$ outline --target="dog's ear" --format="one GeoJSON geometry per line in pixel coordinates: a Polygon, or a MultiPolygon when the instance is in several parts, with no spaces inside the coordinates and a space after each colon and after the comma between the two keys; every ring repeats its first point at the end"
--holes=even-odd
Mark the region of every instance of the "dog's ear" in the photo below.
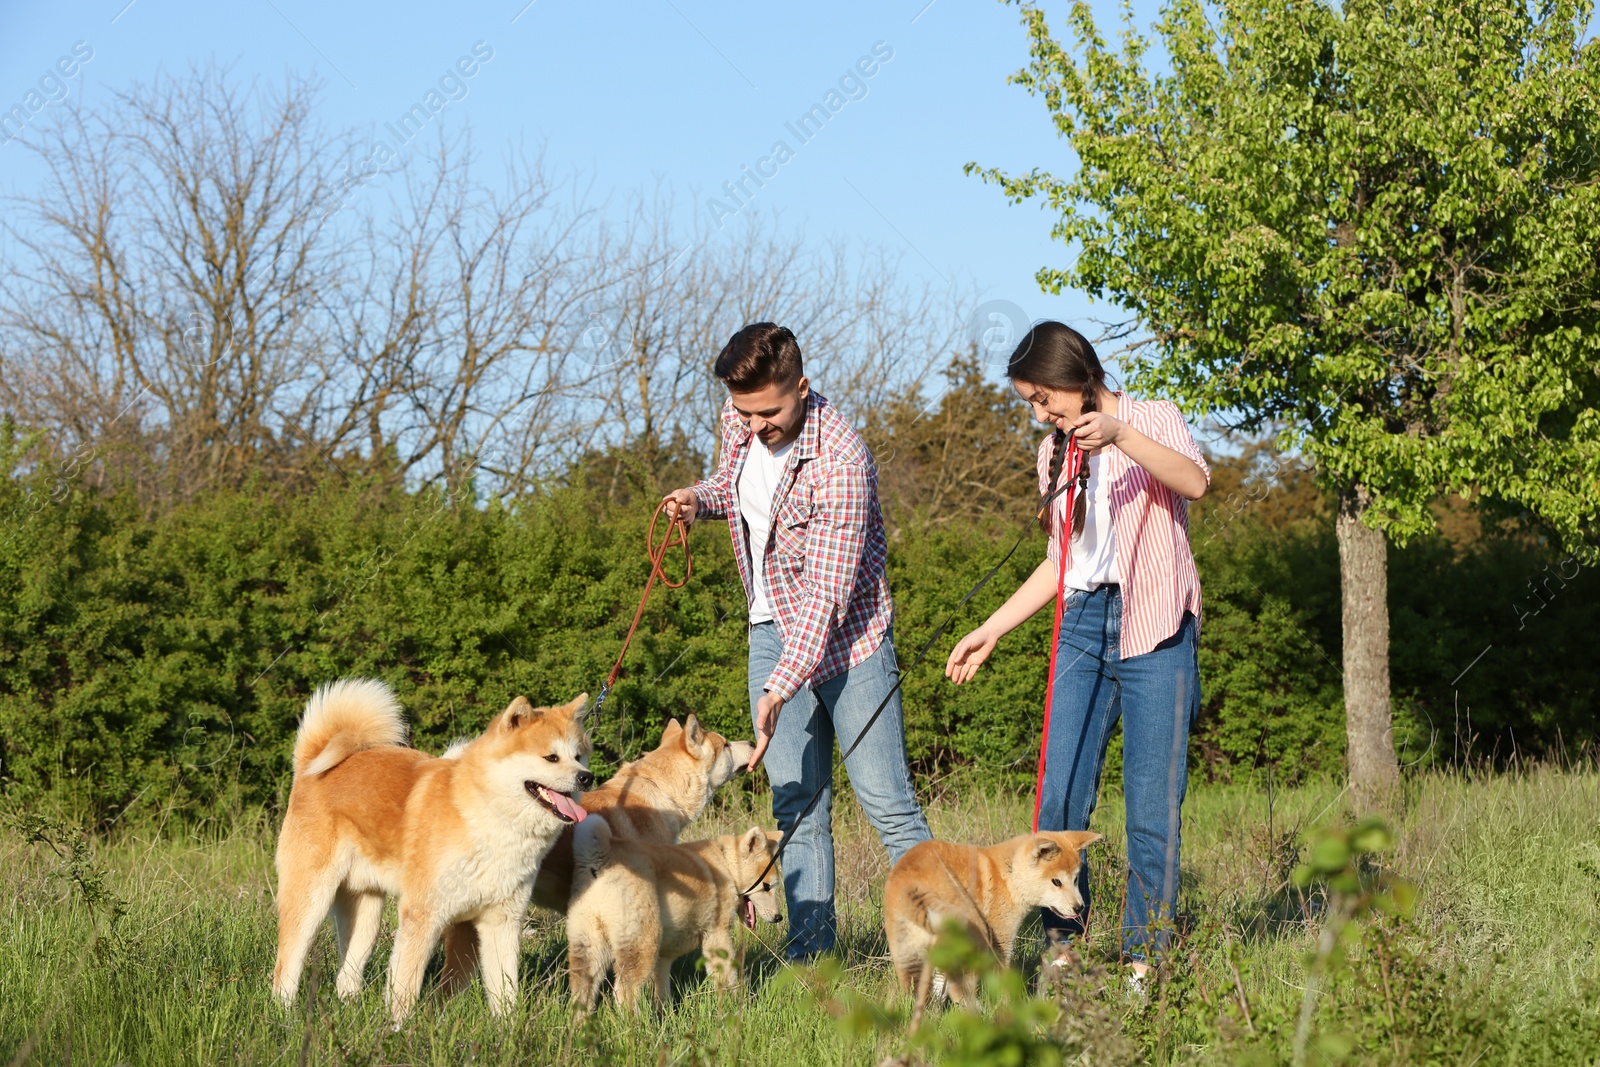
{"type": "Polygon", "coordinates": [[[569,718],[576,718],[582,713],[588,702],[589,694],[585,692],[581,694],[561,707],[561,711],[569,718]]]}
{"type": "Polygon", "coordinates": [[[783,831],[775,830],[765,831],[765,835],[770,845],[775,848],[781,843],[784,835],[783,831]]]}
{"type": "Polygon", "coordinates": [[[740,848],[742,852],[753,854],[766,851],[768,838],[765,832],[759,827],[751,827],[740,839],[740,848]]]}
{"type": "Polygon", "coordinates": [[[1040,834],[1036,834],[1030,844],[1029,849],[1031,861],[1036,865],[1046,862],[1055,858],[1061,853],[1061,846],[1050,837],[1040,834]]]}
{"type": "Polygon", "coordinates": [[[664,747],[673,739],[675,735],[682,732],[683,728],[678,719],[674,717],[669,720],[663,732],[660,744],[664,747]]]}
{"type": "Polygon", "coordinates": [[[1092,843],[1102,840],[1102,835],[1097,833],[1084,831],[1085,832],[1068,832],[1060,834],[1060,838],[1066,847],[1075,852],[1081,851],[1092,843]]]}
{"type": "Polygon", "coordinates": [[[534,708],[525,696],[516,696],[500,717],[498,725],[506,731],[514,731],[542,716],[546,709],[534,708]]]}
{"type": "Polygon", "coordinates": [[[706,749],[706,732],[694,714],[690,713],[686,718],[683,726],[684,748],[693,756],[698,759],[703,757],[706,749]]]}

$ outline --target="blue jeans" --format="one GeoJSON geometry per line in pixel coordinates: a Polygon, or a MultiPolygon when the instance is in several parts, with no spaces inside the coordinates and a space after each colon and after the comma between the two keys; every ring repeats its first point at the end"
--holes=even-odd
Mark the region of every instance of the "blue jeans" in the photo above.
{"type": "MultiPolygon", "coordinates": [[[[1066,602],[1056,657],[1038,824],[1039,830],[1088,830],[1110,735],[1120,715],[1124,739],[1124,787],[1129,873],[1123,920],[1123,953],[1141,962],[1164,953],[1173,924],[1179,884],[1180,809],[1186,792],[1188,734],[1201,705],[1195,616],[1185,613],[1179,631],[1147,653],[1124,660],[1120,654],[1121,588],[1107,585],[1090,592],[1071,592],[1066,602]]],[[[1090,897],[1087,861],[1079,872],[1079,888],[1085,904],[1082,920],[1063,920],[1044,912],[1045,936],[1053,943],[1082,934],[1088,920],[1090,897]]]]}
{"type": "MultiPolygon", "coordinates": [[[[787,832],[818,788],[824,790],[815,807],[800,823],[780,859],[789,919],[788,957],[801,958],[832,949],[838,930],[834,905],[835,869],[831,822],[833,752],[836,736],[841,748],[848,748],[900,676],[890,631],[871,657],[846,672],[799,692],[783,705],[764,763],[773,794],[773,809],[779,828],[787,832]]],[[[893,861],[932,835],[914,794],[906,754],[899,692],[895,693],[878,719],[845,764],[853,790],[893,861]]],[[[752,713],[783,650],[775,625],[767,621],[750,627],[749,688],[752,713]]]]}

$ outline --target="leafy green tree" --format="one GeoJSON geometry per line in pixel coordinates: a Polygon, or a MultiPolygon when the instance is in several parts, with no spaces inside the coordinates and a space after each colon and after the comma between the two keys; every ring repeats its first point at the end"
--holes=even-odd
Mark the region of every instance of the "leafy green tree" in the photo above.
{"type": "Polygon", "coordinates": [[[1398,779],[1391,727],[1387,547],[1434,528],[1430,500],[1451,491],[1525,510],[1570,547],[1594,543],[1600,488],[1600,331],[1600,264],[1600,53],[1589,33],[1589,0],[1434,2],[1430,0],[1268,0],[1256,4],[1168,0],[1148,39],[1127,22],[1120,47],[1107,46],[1085,2],[1072,5],[1069,48],[1057,42],[1037,5],[1021,4],[1032,60],[1012,80],[1041,97],[1080,162],[1072,177],[980,171],[1014,201],[1041,196],[1059,215],[1052,233],[1078,252],[1071,266],[1038,271],[1047,291],[1075,287],[1123,306],[1149,333],[1129,365],[1142,387],[1174,396],[1191,411],[1230,411],[1247,431],[1281,420],[1284,447],[1299,447],[1338,496],[1348,774],[1360,800],[1374,801],[1398,779]]]}
{"type": "Polygon", "coordinates": [[[1013,519],[1027,514],[1039,494],[1034,466],[1018,462],[1018,456],[1029,456],[1045,431],[1031,421],[1009,385],[990,381],[976,351],[952,355],[942,371],[946,383],[927,394],[922,381],[867,409],[862,433],[873,450],[879,473],[879,490],[892,537],[902,525],[918,520],[936,526],[953,520],[969,525],[979,513],[1013,519]]]}

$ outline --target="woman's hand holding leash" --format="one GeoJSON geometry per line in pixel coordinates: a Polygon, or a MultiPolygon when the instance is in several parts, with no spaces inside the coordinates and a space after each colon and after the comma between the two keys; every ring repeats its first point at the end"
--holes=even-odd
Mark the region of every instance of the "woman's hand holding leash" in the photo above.
{"type": "Polygon", "coordinates": [[[1210,486],[1206,473],[1190,458],[1130,426],[1117,417],[1098,411],[1083,413],[1066,427],[1075,434],[1078,445],[1088,454],[1096,454],[1105,447],[1113,444],[1164,486],[1188,500],[1199,500],[1210,486]]]}
{"type": "Polygon", "coordinates": [[[1101,411],[1091,411],[1081,415],[1064,428],[1073,434],[1079,447],[1086,453],[1094,454],[1109,445],[1118,443],[1127,425],[1116,417],[1101,411]]]}

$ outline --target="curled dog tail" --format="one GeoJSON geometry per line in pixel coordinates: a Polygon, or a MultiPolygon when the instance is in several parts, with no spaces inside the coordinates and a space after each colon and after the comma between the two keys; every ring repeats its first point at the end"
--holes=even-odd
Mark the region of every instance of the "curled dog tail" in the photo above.
{"type": "Polygon", "coordinates": [[[610,858],[612,839],[612,830],[604,817],[591,817],[584,820],[575,827],[573,843],[575,875],[598,871],[610,858]]]}
{"type": "Polygon", "coordinates": [[[371,679],[343,679],[321,686],[309,699],[298,730],[293,755],[294,777],[318,774],[327,771],[358,751],[381,746],[403,744],[406,736],[401,707],[391,690],[383,682],[371,679]]]}

